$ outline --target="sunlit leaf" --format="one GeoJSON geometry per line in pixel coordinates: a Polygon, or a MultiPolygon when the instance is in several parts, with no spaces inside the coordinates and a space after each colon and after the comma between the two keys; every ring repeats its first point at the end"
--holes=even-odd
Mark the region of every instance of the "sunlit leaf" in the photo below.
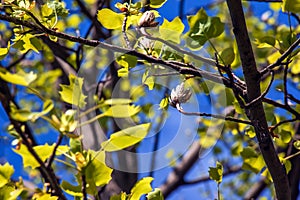
{"type": "Polygon", "coordinates": [[[98,20],[105,28],[110,29],[116,29],[121,28],[123,23],[124,15],[119,13],[115,13],[115,12],[107,8],[105,8],[99,11],[98,10],[97,18],[98,20]]]}
{"type": "Polygon", "coordinates": [[[147,85],[149,89],[149,90],[153,90],[155,83],[154,78],[153,76],[149,76],[149,72],[147,69],[143,75],[142,80],[143,84],[147,85]]]}
{"type": "Polygon", "coordinates": [[[8,163],[3,164],[5,165],[0,165],[0,188],[7,184],[10,180],[11,177],[14,172],[14,168],[8,163]]]}
{"type": "Polygon", "coordinates": [[[111,175],[113,170],[107,166],[104,162],[105,161],[101,158],[101,154],[103,156],[105,155],[104,152],[96,157],[95,158],[95,153],[92,153],[92,160],[87,166],[85,169],[85,173],[87,181],[90,184],[94,184],[98,187],[100,187],[107,184],[112,178],[111,175]]]}
{"type": "Polygon", "coordinates": [[[191,29],[187,32],[186,37],[186,41],[189,48],[194,49],[198,49],[205,44],[205,42],[212,38],[214,38],[220,35],[224,30],[224,23],[221,22],[219,17],[209,17],[204,10],[205,9],[200,9],[196,14],[192,16],[188,16],[188,23],[191,29]]]}
{"type": "Polygon", "coordinates": [[[8,53],[10,48],[10,42],[8,42],[8,44],[6,48],[0,48],[0,60],[4,58],[8,53]]]}
{"type": "Polygon", "coordinates": [[[153,180],[153,178],[151,177],[145,177],[138,181],[135,185],[131,190],[131,194],[129,198],[129,200],[138,200],[140,199],[142,195],[146,194],[152,191],[151,183],[153,180]]]}
{"type": "MultiPolygon", "coordinates": [[[[34,169],[40,166],[40,165],[30,152],[25,145],[20,145],[20,149],[14,151],[22,157],[23,161],[23,167],[30,167],[33,169],[34,169]]],[[[48,158],[52,155],[54,148],[54,144],[50,146],[48,144],[44,144],[46,145],[34,146],[33,148],[42,161],[45,162],[47,158],[48,158]]],[[[69,148],[70,147],[64,146],[59,146],[57,152],[56,150],[56,155],[60,155],[67,152],[69,148]]]]}
{"type": "Polygon", "coordinates": [[[150,0],[150,7],[155,8],[161,8],[159,7],[163,6],[163,4],[168,0],[150,0]]]}
{"type": "Polygon", "coordinates": [[[58,197],[57,196],[53,196],[50,194],[45,193],[45,194],[40,195],[40,193],[38,197],[35,196],[37,195],[34,195],[33,199],[36,200],[58,200],[58,197]]]}
{"type": "Polygon", "coordinates": [[[27,73],[22,70],[20,70],[16,73],[13,74],[6,70],[2,69],[0,71],[0,78],[7,82],[18,85],[27,86],[31,83],[37,78],[37,74],[36,74],[32,71],[31,71],[27,73]]]}
{"type": "Polygon", "coordinates": [[[130,105],[123,104],[119,104],[121,105],[114,105],[110,107],[109,108],[108,110],[104,112],[104,115],[110,117],[119,118],[123,118],[130,117],[137,114],[142,109],[138,106],[130,105]]]}
{"type": "Polygon", "coordinates": [[[282,11],[285,12],[299,13],[300,11],[300,0],[283,0],[282,3],[283,1],[282,6],[282,11]]]}
{"type": "Polygon", "coordinates": [[[70,85],[60,85],[62,89],[63,90],[59,92],[61,96],[62,100],[66,102],[79,107],[82,108],[86,105],[85,98],[86,100],[86,96],[85,96],[82,91],[83,81],[84,81],[83,78],[76,77],[75,75],[71,74],[70,73],[69,78],[70,85]]]}
{"type": "Polygon", "coordinates": [[[163,109],[167,107],[169,105],[169,101],[167,96],[166,98],[163,98],[160,103],[159,105],[159,109],[163,109]]]}
{"type": "Polygon", "coordinates": [[[131,99],[119,98],[112,98],[114,99],[109,99],[104,101],[104,104],[109,105],[124,104],[128,104],[132,103],[132,100],[131,99]]]}
{"type": "Polygon", "coordinates": [[[218,184],[222,182],[223,172],[223,167],[221,163],[219,162],[217,162],[216,165],[216,167],[209,167],[209,175],[210,179],[211,179],[217,182],[218,184]]]}
{"type": "Polygon", "coordinates": [[[150,123],[145,123],[147,124],[142,124],[127,128],[117,132],[111,135],[110,139],[101,143],[101,147],[106,151],[110,152],[113,151],[117,151],[133,145],[139,142],[144,139],[148,132],[149,126],[150,128],[150,123]]]}
{"type": "Polygon", "coordinates": [[[235,54],[233,49],[234,48],[230,47],[225,49],[221,52],[220,57],[221,57],[221,61],[222,61],[224,65],[229,65],[233,63],[231,62],[233,62],[235,58],[235,54]]]}
{"type": "Polygon", "coordinates": [[[159,188],[155,188],[154,191],[151,192],[146,195],[148,196],[146,196],[148,200],[164,200],[163,194],[162,193],[160,189],[159,188]]]}
{"type": "Polygon", "coordinates": [[[160,37],[165,40],[168,40],[174,42],[178,44],[180,43],[180,37],[184,29],[184,25],[179,17],[177,17],[172,20],[174,21],[169,22],[168,20],[164,19],[163,23],[159,28],[160,37]]]}
{"type": "Polygon", "coordinates": [[[82,197],[83,195],[82,191],[82,187],[80,185],[76,186],[73,185],[68,182],[63,180],[61,184],[62,189],[67,193],[75,197],[82,197]]]}

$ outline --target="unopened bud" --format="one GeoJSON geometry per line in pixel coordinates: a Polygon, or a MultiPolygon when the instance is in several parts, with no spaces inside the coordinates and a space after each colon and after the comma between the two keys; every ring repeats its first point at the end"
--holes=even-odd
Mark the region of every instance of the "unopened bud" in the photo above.
{"type": "Polygon", "coordinates": [[[146,11],[145,14],[144,12],[138,23],[138,26],[141,27],[154,27],[158,25],[158,22],[153,21],[155,20],[155,16],[154,12],[150,11],[146,11]]]}

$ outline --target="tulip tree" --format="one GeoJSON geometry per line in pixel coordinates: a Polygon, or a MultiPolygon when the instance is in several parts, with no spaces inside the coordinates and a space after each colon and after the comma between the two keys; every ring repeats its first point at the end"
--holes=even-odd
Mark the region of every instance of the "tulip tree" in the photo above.
{"type": "MultiPolygon", "coordinates": [[[[198,183],[205,187],[208,181],[215,184],[214,198],[223,199],[230,195],[234,198],[252,199],[261,196],[264,190],[268,198],[276,198],[281,200],[296,199],[299,195],[300,114],[299,83],[300,66],[299,49],[300,0],[245,0],[208,1],[203,7],[195,8],[193,12],[186,15],[185,0],[180,0],[178,16],[168,20],[164,9],[173,9],[171,0],[149,0],[112,2],[103,0],[47,1],[5,0],[0,4],[1,37],[0,60],[0,98],[4,116],[9,122],[5,135],[11,142],[10,149],[22,158],[22,174],[29,173],[31,178],[21,177],[17,180],[13,178],[15,169],[7,156],[0,165],[0,199],[30,198],[37,199],[139,199],[144,197],[155,200],[167,198],[171,194],[179,194],[181,186],[196,187],[198,183]],[[159,140],[166,143],[174,128],[164,122],[168,120],[175,122],[184,117],[176,134],[185,135],[183,127],[196,134],[190,145],[177,144],[176,148],[184,150],[179,152],[169,148],[164,156],[171,162],[162,167],[169,169],[162,179],[154,174],[160,159],[159,140]],[[141,157],[143,144],[152,145],[148,174],[138,168],[143,164],[141,157]],[[216,164],[208,166],[199,158],[207,151],[216,164]],[[206,168],[206,173],[199,177],[193,169],[201,162],[206,168]],[[267,11],[260,16],[252,10],[253,5],[266,7],[267,11]],[[208,104],[211,109],[204,109],[205,99],[210,99],[208,104]],[[147,143],[152,133],[152,143],[147,143]],[[191,125],[196,118],[197,126],[191,125]],[[160,114],[156,117],[154,110],[160,114]]],[[[194,193],[196,199],[207,198],[206,193],[194,193]]]]}

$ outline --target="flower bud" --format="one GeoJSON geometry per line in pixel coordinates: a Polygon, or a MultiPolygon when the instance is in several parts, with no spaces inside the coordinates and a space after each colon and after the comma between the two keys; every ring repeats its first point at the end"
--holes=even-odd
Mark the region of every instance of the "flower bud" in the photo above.
{"type": "Polygon", "coordinates": [[[155,16],[154,12],[150,11],[146,11],[141,17],[138,23],[138,26],[141,27],[154,27],[158,25],[158,22],[153,21],[155,20],[155,16]]]}
{"type": "Polygon", "coordinates": [[[178,109],[178,110],[182,110],[182,108],[180,106],[181,103],[183,103],[187,102],[190,98],[192,94],[193,93],[189,90],[191,89],[185,89],[184,86],[184,82],[183,82],[179,85],[177,85],[175,89],[172,89],[171,94],[170,98],[169,96],[170,105],[178,109]]]}

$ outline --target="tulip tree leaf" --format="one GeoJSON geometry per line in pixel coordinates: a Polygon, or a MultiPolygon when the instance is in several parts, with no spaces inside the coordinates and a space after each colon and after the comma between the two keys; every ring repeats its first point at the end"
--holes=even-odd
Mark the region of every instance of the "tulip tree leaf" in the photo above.
{"type": "Polygon", "coordinates": [[[164,200],[163,194],[162,193],[160,189],[159,188],[155,188],[154,191],[151,192],[147,194],[147,199],[150,200],[164,200]]]}
{"type": "Polygon", "coordinates": [[[5,165],[0,165],[0,188],[7,184],[8,183],[9,183],[11,177],[14,172],[14,168],[8,163],[3,164],[5,165]]]}
{"type": "Polygon", "coordinates": [[[222,34],[224,30],[224,23],[221,22],[219,17],[209,17],[204,10],[205,9],[200,9],[196,14],[192,16],[188,16],[188,23],[190,27],[189,33],[188,31],[186,35],[187,36],[187,40],[186,41],[189,48],[194,49],[198,49],[205,44],[205,42],[212,38],[214,38],[222,34]]]}
{"type": "Polygon", "coordinates": [[[22,70],[20,70],[16,73],[13,74],[6,70],[2,70],[1,68],[0,73],[0,78],[7,82],[18,85],[27,86],[28,86],[37,78],[37,74],[36,74],[33,72],[32,71],[27,73],[22,70]]]}
{"type": "Polygon", "coordinates": [[[98,10],[97,18],[98,20],[105,28],[110,29],[118,29],[122,27],[124,16],[123,14],[117,13],[107,8],[105,8],[99,11],[98,10]]]}
{"type": "Polygon", "coordinates": [[[168,0],[150,0],[150,7],[155,8],[159,8],[168,0]]]}
{"type": "Polygon", "coordinates": [[[150,123],[145,123],[147,124],[142,124],[127,128],[112,134],[110,137],[110,139],[101,143],[101,146],[104,150],[109,152],[116,151],[120,150],[133,145],[139,142],[144,139],[148,132],[149,126],[150,128],[150,123]]]}
{"type": "Polygon", "coordinates": [[[73,105],[83,108],[86,104],[85,100],[87,96],[83,94],[82,89],[84,79],[82,78],[76,77],[75,75],[71,74],[70,73],[69,78],[70,85],[60,85],[62,89],[63,90],[59,92],[62,99],[64,101],[73,105]]]}
{"type": "Polygon", "coordinates": [[[137,114],[141,109],[139,106],[129,105],[123,104],[125,105],[114,105],[110,107],[107,111],[105,111],[104,115],[110,117],[119,118],[123,118],[130,117],[137,114]]]}
{"type": "Polygon", "coordinates": [[[142,195],[146,194],[152,191],[151,183],[153,180],[153,178],[151,177],[146,177],[138,181],[135,185],[131,190],[131,194],[129,200],[138,200],[140,199],[142,195]]]}
{"type": "Polygon", "coordinates": [[[165,40],[168,40],[174,42],[178,44],[180,43],[180,37],[184,29],[184,25],[179,17],[177,17],[172,20],[174,21],[169,22],[168,20],[164,19],[163,23],[159,28],[160,37],[165,40]]]}
{"type": "Polygon", "coordinates": [[[223,171],[223,167],[221,163],[219,162],[217,162],[216,165],[216,167],[209,167],[209,175],[210,179],[211,179],[218,183],[218,184],[222,182],[223,171]]]}
{"type": "MultiPolygon", "coordinates": [[[[13,150],[22,157],[23,161],[23,167],[30,167],[33,169],[34,169],[40,166],[40,165],[30,152],[25,145],[21,145],[19,150],[13,150]]],[[[54,147],[55,144],[54,144],[50,146],[47,144],[43,145],[41,145],[33,147],[33,148],[43,162],[45,162],[47,158],[49,158],[52,154],[54,147]]],[[[56,152],[56,155],[60,155],[67,152],[69,149],[69,147],[67,146],[59,146],[56,152]]]]}
{"type": "Polygon", "coordinates": [[[299,13],[300,11],[300,0],[283,0],[282,7],[282,11],[285,12],[299,13]]]}

